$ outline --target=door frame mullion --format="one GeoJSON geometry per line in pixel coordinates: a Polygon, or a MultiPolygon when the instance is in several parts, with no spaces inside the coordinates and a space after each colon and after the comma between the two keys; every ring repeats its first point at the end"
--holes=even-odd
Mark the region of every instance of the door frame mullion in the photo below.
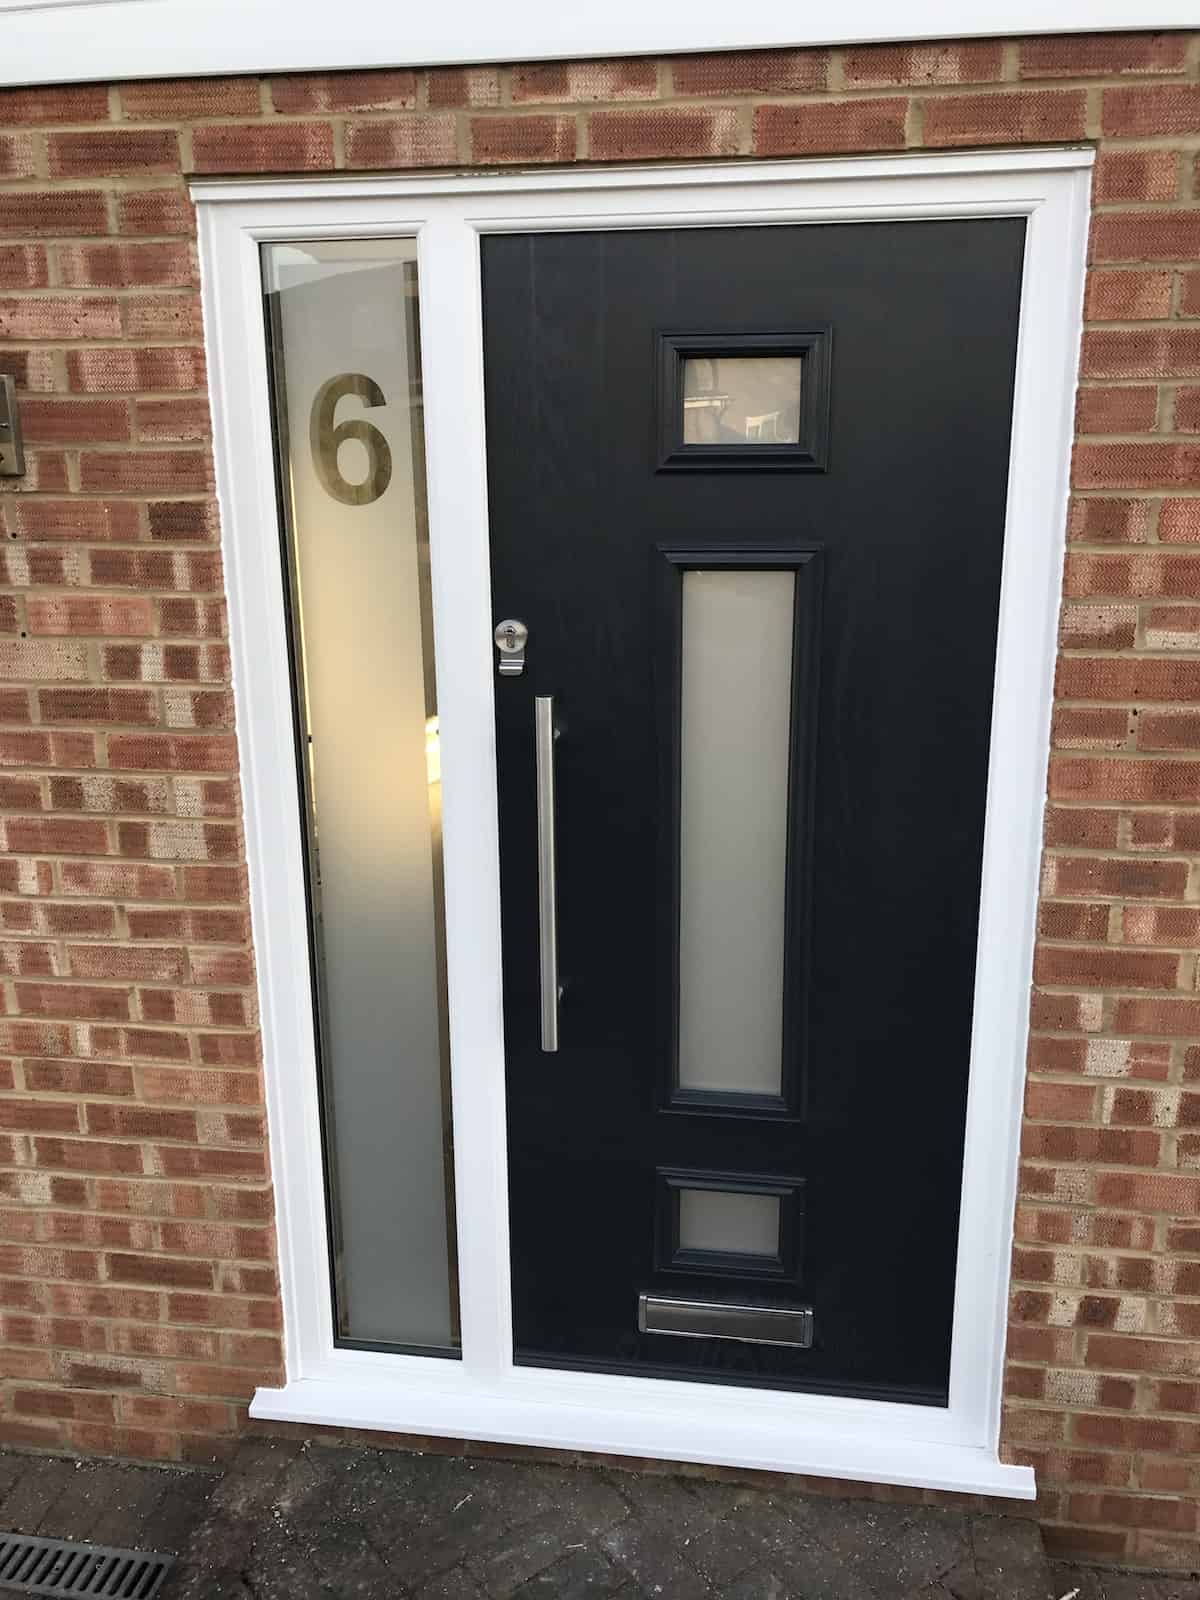
{"type": "Polygon", "coordinates": [[[202,286],[225,560],[287,1352],[287,1386],[256,1392],[252,1416],[725,1464],[1031,1498],[1033,1471],[998,1461],[999,1412],[1041,830],[1083,286],[1091,151],[1082,149],[502,174],[197,182],[202,286]],[[739,225],[1016,215],[1027,219],[989,774],[949,1404],[943,1408],[513,1366],[510,1306],[493,683],[479,241],[486,232],[739,225]],[[418,239],[435,645],[441,736],[447,941],[462,1359],[454,1362],[334,1347],[297,799],[259,266],[264,240],[414,235],[418,239]]]}

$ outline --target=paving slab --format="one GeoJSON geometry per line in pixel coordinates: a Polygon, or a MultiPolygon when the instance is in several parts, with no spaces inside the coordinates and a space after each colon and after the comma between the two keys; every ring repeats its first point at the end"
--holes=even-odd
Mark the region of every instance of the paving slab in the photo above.
{"type": "Polygon", "coordinates": [[[6,1531],[29,1534],[37,1534],[43,1522],[72,1481],[76,1470],[75,1462],[69,1459],[54,1457],[39,1457],[31,1460],[28,1469],[17,1477],[0,1507],[0,1523],[6,1531]]]}
{"type": "MultiPolygon", "coordinates": [[[[608,1485],[583,1478],[551,1508],[517,1524],[484,1555],[471,1563],[472,1572],[493,1600],[507,1600],[561,1559],[595,1547],[597,1539],[624,1520],[629,1514],[624,1500],[608,1485]]],[[[606,1570],[611,1563],[606,1559],[598,1564],[606,1570]]]]}
{"type": "Polygon", "coordinates": [[[207,1513],[212,1494],[218,1480],[215,1474],[206,1471],[172,1472],[167,1478],[158,1502],[145,1518],[137,1544],[138,1548],[179,1555],[184,1550],[193,1531],[207,1513]]]}
{"type": "MultiPolygon", "coordinates": [[[[971,1539],[975,1569],[986,1600],[1058,1600],[1047,1591],[1053,1587],[1054,1575],[1046,1558],[1039,1530],[1034,1522],[1025,1518],[981,1514],[972,1520],[971,1539]]],[[[1078,1600],[1091,1600],[1082,1594],[1078,1600]]]]}
{"type": "Polygon", "coordinates": [[[144,1466],[131,1463],[4,1452],[0,1457],[0,1530],[177,1554],[181,1553],[206,1510],[217,1481],[216,1473],[200,1469],[144,1466]]]}
{"type": "Polygon", "coordinates": [[[882,1600],[901,1600],[936,1583],[945,1575],[962,1565],[971,1552],[969,1520],[965,1514],[924,1507],[891,1538],[870,1548],[863,1556],[851,1559],[854,1570],[882,1600]]]}
{"type": "MultiPolygon", "coordinates": [[[[76,1462],[60,1493],[48,1506],[37,1527],[38,1534],[54,1538],[92,1540],[92,1531],[106,1514],[112,1489],[112,1470],[107,1464],[81,1460],[76,1462]]],[[[161,1481],[155,1485],[154,1498],[156,1504],[165,1490],[161,1481]]]]}
{"type": "Polygon", "coordinates": [[[514,1593],[514,1600],[591,1600],[633,1592],[624,1574],[594,1550],[585,1548],[570,1553],[538,1574],[514,1593]]]}
{"type": "MultiPolygon", "coordinates": [[[[162,1512],[165,1501],[178,1495],[192,1498],[192,1511],[202,1512],[216,1482],[209,1474],[202,1476],[141,1466],[106,1464],[103,1507],[85,1535],[69,1529],[60,1536],[87,1539],[94,1543],[135,1548],[155,1548],[176,1555],[190,1536],[194,1518],[186,1515],[179,1520],[174,1533],[174,1544],[149,1545],[147,1531],[150,1522],[162,1512]],[[195,1481],[203,1482],[206,1491],[197,1504],[192,1486],[195,1481]]],[[[158,1536],[164,1540],[171,1539],[170,1525],[164,1516],[157,1529],[158,1536]]]]}

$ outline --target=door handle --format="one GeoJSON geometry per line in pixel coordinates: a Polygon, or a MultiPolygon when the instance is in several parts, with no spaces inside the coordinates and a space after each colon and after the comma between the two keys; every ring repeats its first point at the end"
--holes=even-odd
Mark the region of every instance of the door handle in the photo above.
{"type": "Polygon", "coordinates": [[[558,1048],[558,1021],[560,988],[558,972],[557,930],[555,780],[555,743],[556,737],[553,696],[535,696],[534,703],[535,757],[537,836],[537,880],[540,1000],[540,1039],[542,1052],[556,1052],[558,1048]]]}

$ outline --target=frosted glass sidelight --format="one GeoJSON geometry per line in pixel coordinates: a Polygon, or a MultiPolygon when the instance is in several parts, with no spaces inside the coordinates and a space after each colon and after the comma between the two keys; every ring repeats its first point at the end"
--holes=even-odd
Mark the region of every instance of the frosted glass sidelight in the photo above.
{"type": "Polygon", "coordinates": [[[308,844],[337,1336],[345,1341],[453,1349],[458,1343],[449,1146],[447,1017],[441,879],[440,780],[421,423],[421,385],[415,241],[409,239],[272,244],[264,250],[282,483],[288,532],[298,720],[306,743],[308,844]]]}
{"type": "Polygon", "coordinates": [[[686,570],[682,579],[678,1084],[682,1089],[779,1095],[782,1091],[783,978],[795,577],[791,570],[686,570]]]}
{"type": "Polygon", "coordinates": [[[776,1257],[780,1248],[780,1201],[777,1195],[715,1190],[682,1188],[678,1193],[679,1216],[678,1245],[680,1250],[691,1250],[744,1253],[776,1257]]]}

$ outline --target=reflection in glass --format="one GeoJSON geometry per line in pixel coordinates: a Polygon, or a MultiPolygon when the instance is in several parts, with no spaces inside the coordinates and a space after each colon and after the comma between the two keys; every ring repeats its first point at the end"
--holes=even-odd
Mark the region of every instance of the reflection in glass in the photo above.
{"type": "Polygon", "coordinates": [[[680,850],[678,1084],[681,1089],[779,1095],[782,1091],[783,975],[795,576],[794,570],[686,570],[682,582],[682,640],[680,706],[680,850]]]}
{"type": "Polygon", "coordinates": [[[458,1342],[449,1143],[447,1014],[441,872],[441,791],[425,497],[415,240],[278,243],[264,248],[282,484],[287,522],[297,699],[307,758],[307,829],[337,1336],[346,1341],[453,1349],[458,1342]]]}
{"type": "Polygon", "coordinates": [[[683,443],[750,445],[795,444],[799,442],[802,356],[796,355],[752,357],[689,357],[683,361],[683,443]]]}
{"type": "Polygon", "coordinates": [[[679,1249],[757,1254],[774,1257],[779,1252],[780,1201],[777,1195],[702,1189],[681,1188],[678,1192],[679,1217],[678,1228],[679,1249]]]}

